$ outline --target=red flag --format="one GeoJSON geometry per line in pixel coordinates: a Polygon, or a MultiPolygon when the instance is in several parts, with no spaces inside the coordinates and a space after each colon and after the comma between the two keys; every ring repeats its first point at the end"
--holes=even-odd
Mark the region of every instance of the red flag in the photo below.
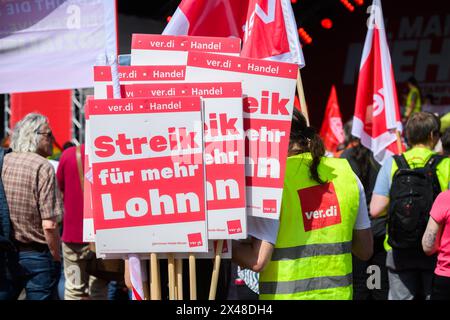
{"type": "Polygon", "coordinates": [[[336,90],[333,84],[330,94],[325,112],[324,118],[320,132],[320,136],[321,136],[324,142],[326,150],[333,153],[337,151],[338,145],[344,142],[344,134],[343,129],[342,118],[337,98],[336,90]]]}
{"type": "Polygon", "coordinates": [[[132,300],[144,300],[144,293],[143,284],[145,273],[142,272],[142,267],[141,262],[138,256],[132,253],[129,257],[129,274],[132,287],[132,300]]]}
{"type": "Polygon", "coordinates": [[[232,36],[241,38],[243,44],[241,56],[253,58],[268,59],[296,63],[303,67],[305,63],[299,41],[296,23],[291,4],[289,0],[183,0],[180,4],[163,33],[175,35],[210,36],[228,37],[232,36]]]}
{"type": "MultiPolygon", "coordinates": [[[[374,0],[372,6],[370,7],[371,15],[368,21],[368,31],[365,42],[360,68],[352,134],[361,139],[361,143],[372,151],[376,160],[382,163],[385,158],[393,154],[392,150],[397,138],[396,131],[401,131],[402,127],[401,123],[394,77],[385,31],[381,3],[379,0],[374,0]]],[[[400,152],[397,147],[396,153],[400,152]]]]}

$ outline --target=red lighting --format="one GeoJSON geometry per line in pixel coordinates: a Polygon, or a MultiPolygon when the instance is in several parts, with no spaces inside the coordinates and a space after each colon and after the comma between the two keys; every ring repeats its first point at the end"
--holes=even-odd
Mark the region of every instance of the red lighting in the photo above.
{"type": "Polygon", "coordinates": [[[348,0],[340,0],[341,3],[351,12],[353,12],[355,8],[354,7],[348,0]]]}
{"type": "Polygon", "coordinates": [[[293,4],[295,4],[299,1],[297,0],[291,0],[292,5],[293,4]]]}
{"type": "Polygon", "coordinates": [[[360,6],[364,5],[364,0],[355,0],[353,1],[357,4],[356,5],[360,6]]]}
{"type": "Polygon", "coordinates": [[[172,16],[167,16],[166,21],[167,19],[167,23],[168,22],[171,20],[172,16]]]}
{"type": "Polygon", "coordinates": [[[321,24],[323,28],[327,29],[331,29],[333,27],[333,23],[331,19],[327,18],[325,18],[321,20],[321,24]]]}
{"type": "Polygon", "coordinates": [[[311,44],[312,43],[312,39],[308,33],[302,28],[299,28],[298,31],[300,38],[303,42],[307,44],[311,44]]]}

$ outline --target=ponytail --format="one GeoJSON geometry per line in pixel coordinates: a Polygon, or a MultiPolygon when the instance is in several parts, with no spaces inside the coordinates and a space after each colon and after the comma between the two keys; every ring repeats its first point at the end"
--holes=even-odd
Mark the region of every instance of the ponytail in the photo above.
{"type": "Polygon", "coordinates": [[[310,142],[310,148],[309,148],[313,159],[310,168],[310,173],[313,179],[314,180],[320,184],[326,183],[319,177],[318,169],[321,159],[325,154],[325,148],[322,140],[319,135],[315,133],[311,139],[310,142]]]}
{"type": "Polygon", "coordinates": [[[312,127],[308,127],[305,118],[301,112],[294,108],[293,116],[291,125],[291,129],[289,149],[289,154],[297,154],[305,152],[310,152],[312,156],[312,161],[310,169],[311,178],[320,184],[326,183],[319,177],[318,169],[321,159],[325,154],[325,148],[322,140],[312,127]]]}

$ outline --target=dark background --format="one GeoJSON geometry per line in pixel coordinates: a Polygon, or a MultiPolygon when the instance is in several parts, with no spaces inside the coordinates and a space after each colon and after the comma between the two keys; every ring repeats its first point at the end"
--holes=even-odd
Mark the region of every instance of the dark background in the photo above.
{"type": "MultiPolygon", "coordinates": [[[[349,120],[353,114],[356,90],[357,72],[360,63],[362,48],[367,31],[366,21],[369,16],[366,12],[367,8],[373,2],[365,0],[363,6],[358,6],[354,0],[350,1],[356,9],[351,12],[343,6],[340,0],[299,0],[292,4],[298,27],[303,27],[312,38],[312,44],[302,46],[307,66],[302,71],[304,89],[312,124],[316,127],[320,127],[325,107],[332,84],[336,84],[339,103],[344,121],[349,120]],[[322,18],[330,18],[333,22],[332,29],[324,29],[321,25],[322,18]]],[[[427,52],[426,41],[431,41],[431,53],[438,54],[439,63],[427,66],[426,77],[418,80],[424,85],[439,86],[438,104],[450,105],[450,70],[444,60],[450,60],[450,1],[444,0],[384,0],[382,2],[389,42],[396,41],[390,47],[396,79],[399,99],[402,105],[402,96],[406,89],[405,82],[409,76],[419,74],[418,52],[424,45],[427,52]],[[413,32],[414,36],[406,39],[399,39],[398,27],[400,23],[405,23],[412,28],[419,27],[413,32]],[[437,69],[446,67],[447,79],[436,81],[437,69]],[[393,48],[397,53],[393,57],[393,48]]],[[[180,1],[175,0],[130,1],[118,0],[119,18],[119,44],[121,53],[129,53],[131,33],[161,33],[167,23],[167,16],[172,15],[180,1]]],[[[431,87],[424,89],[424,94],[436,90],[431,87]]],[[[421,59],[429,62],[434,59],[421,59]]]]}

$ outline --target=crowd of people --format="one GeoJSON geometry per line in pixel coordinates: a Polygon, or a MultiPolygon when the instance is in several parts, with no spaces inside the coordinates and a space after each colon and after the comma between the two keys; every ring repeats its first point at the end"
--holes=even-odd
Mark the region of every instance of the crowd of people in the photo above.
{"type": "MultiPolygon", "coordinates": [[[[322,140],[297,109],[293,114],[280,220],[248,217],[248,240],[233,241],[232,262],[223,261],[217,299],[238,299],[242,296],[234,292],[240,276],[260,299],[377,300],[450,299],[450,191],[449,128],[441,135],[440,118],[417,108],[417,91],[413,89],[406,113],[405,137],[409,149],[401,155],[389,158],[381,166],[359,140],[351,136],[351,122],[345,125],[346,140],[341,152],[333,157],[326,157],[322,140]],[[440,140],[442,147],[440,154],[433,151],[440,140]]],[[[116,280],[92,272],[92,263],[96,264],[95,249],[83,240],[83,186],[84,146],[67,146],[60,158],[56,171],[47,159],[52,154],[53,134],[46,117],[32,112],[17,123],[11,136],[10,148],[2,148],[0,155],[1,178],[0,191],[0,299],[17,299],[21,293],[28,299],[104,300],[119,295],[129,298],[127,267],[116,280]],[[64,292],[58,295],[58,283],[64,282],[64,292]]],[[[204,289],[206,299],[213,262],[206,260],[199,267],[201,271],[199,290],[204,289]]]]}

